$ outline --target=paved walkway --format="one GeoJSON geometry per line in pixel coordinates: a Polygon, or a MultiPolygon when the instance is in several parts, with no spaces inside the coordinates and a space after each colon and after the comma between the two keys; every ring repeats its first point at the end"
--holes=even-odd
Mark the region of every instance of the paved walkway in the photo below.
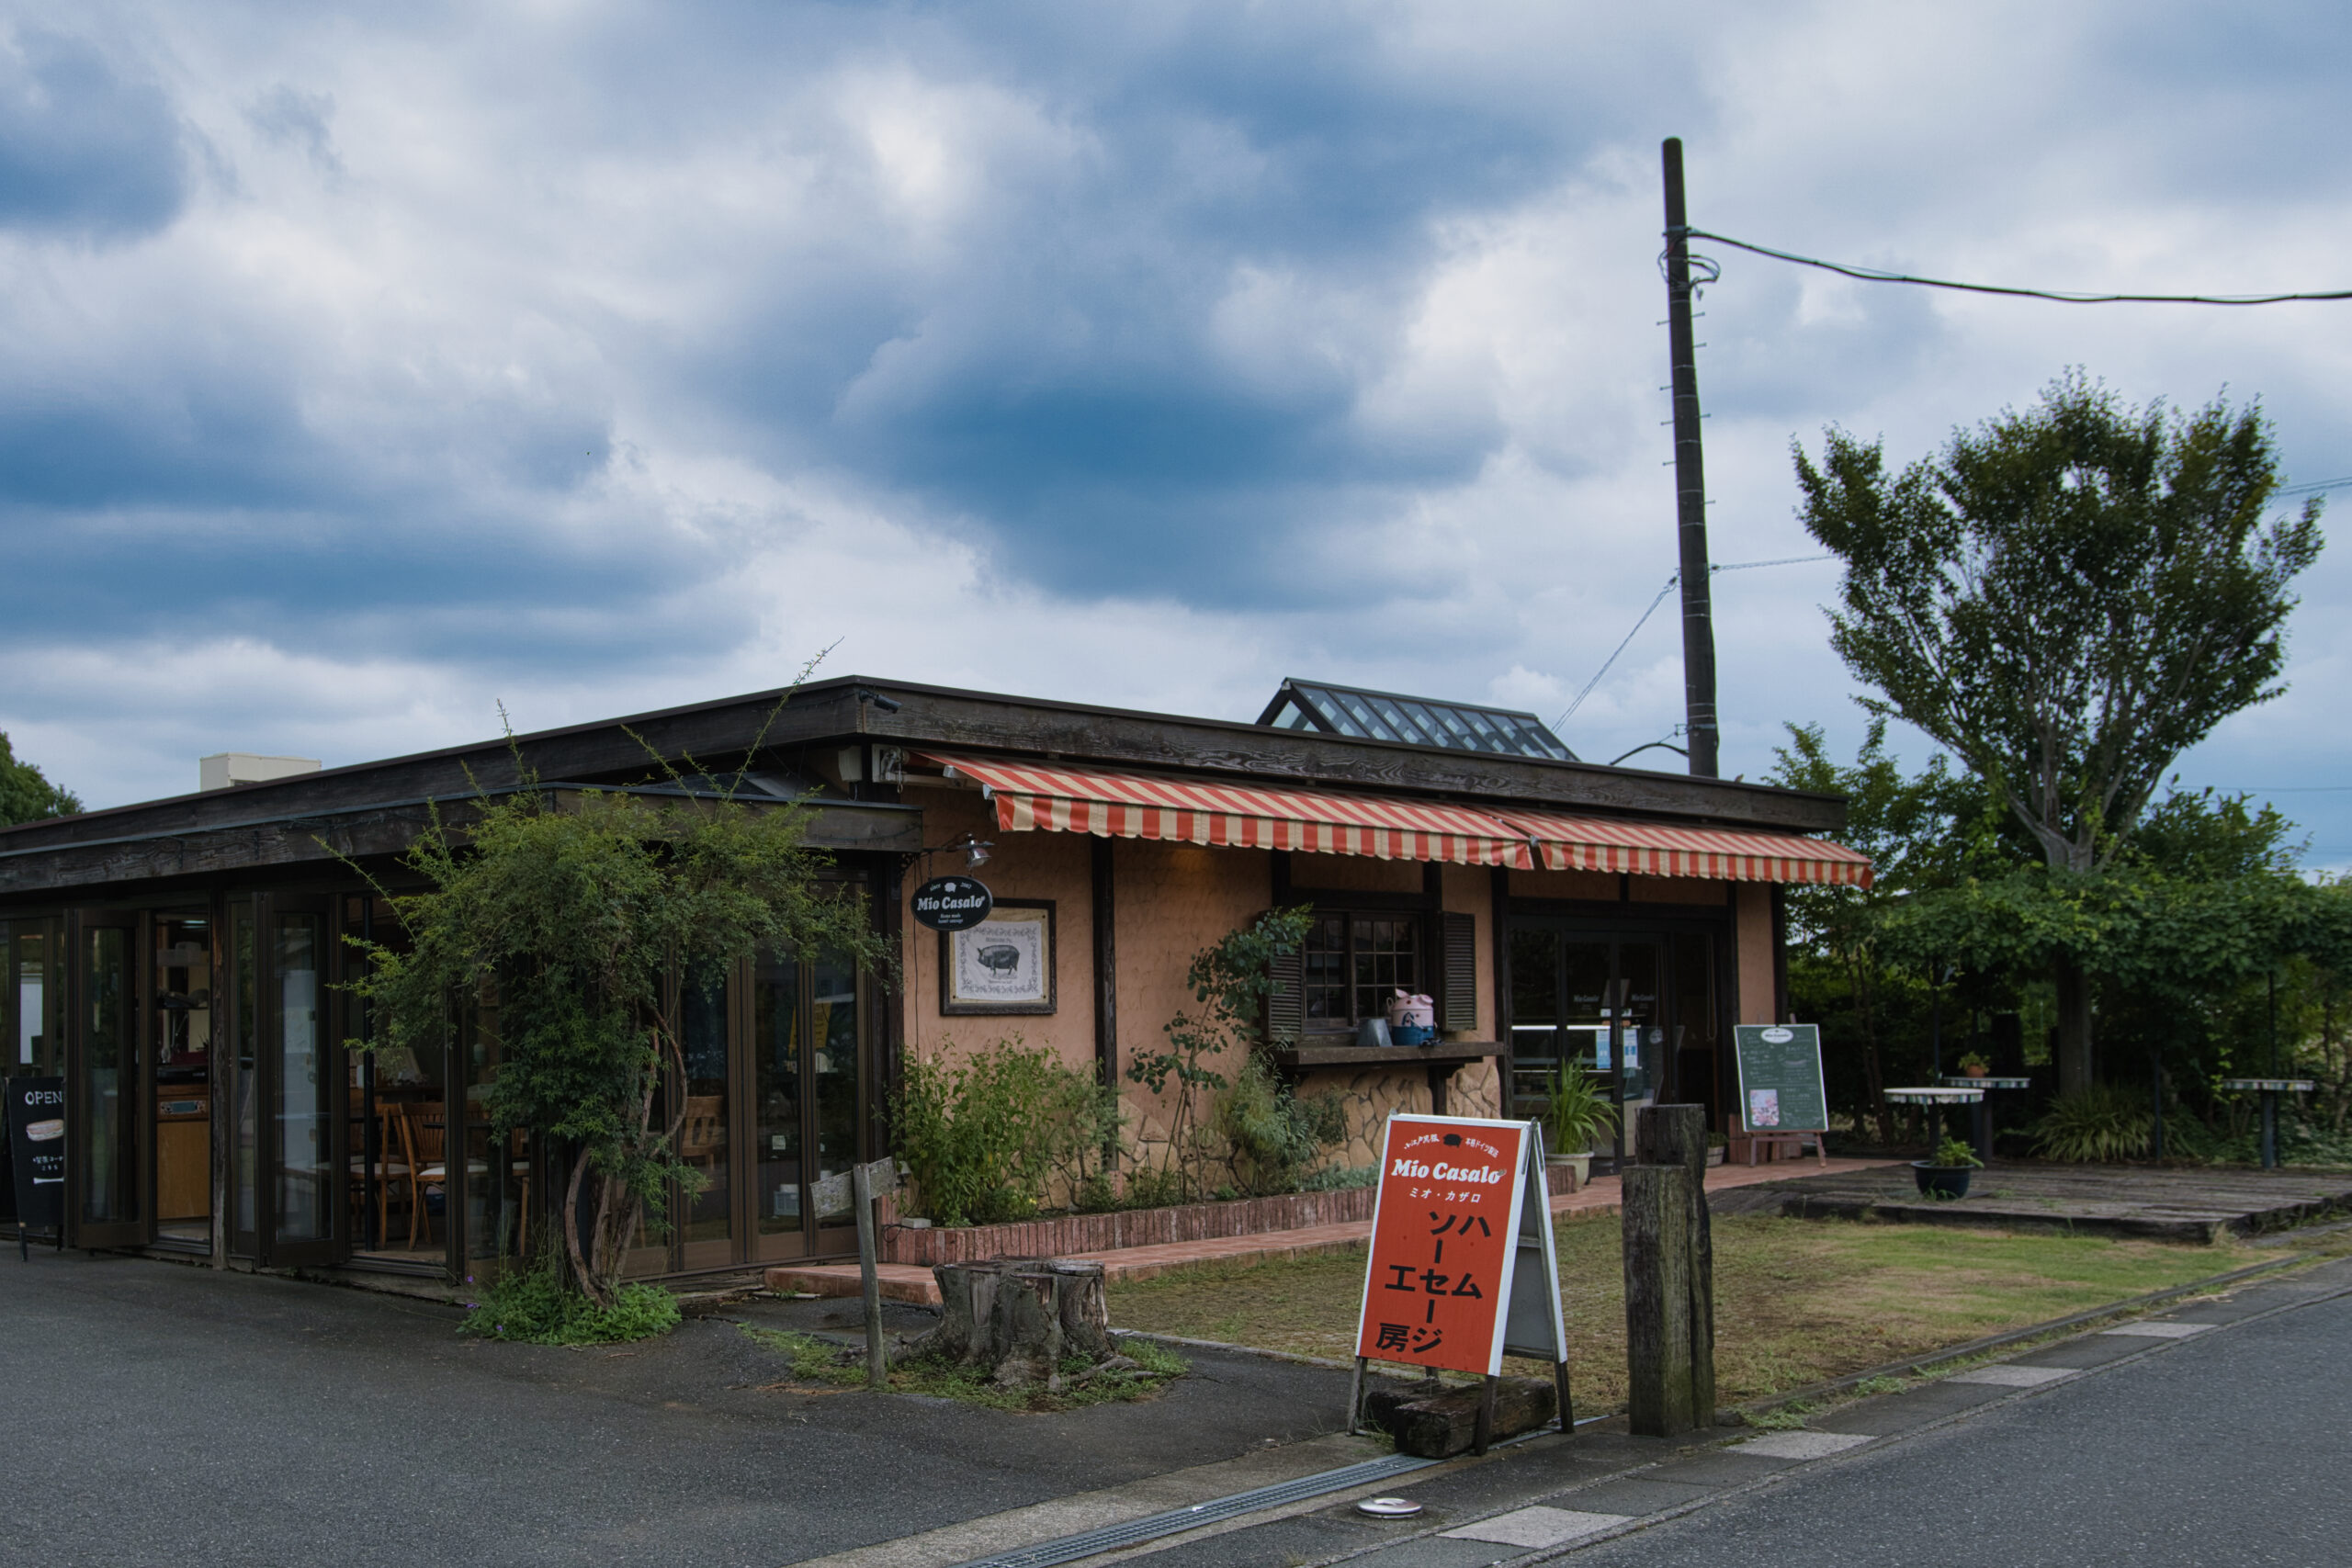
{"type": "MultiPolygon", "coordinates": [[[[1370,1220],[1236,1236],[1163,1244],[1074,1255],[1084,1260],[1102,1263],[1108,1280],[1136,1280],[1205,1262],[1299,1256],[1341,1249],[1363,1243],[1372,1232],[1370,1220]]],[[[830,1296],[856,1295],[862,1287],[858,1267],[851,1263],[779,1267],[766,1271],[771,1290],[830,1296]]],[[[1824,1172],[1818,1162],[1808,1160],[1711,1168],[1706,1185],[1711,1193],[1824,1172]]],[[[931,1269],[920,1265],[881,1264],[877,1269],[885,1299],[935,1306],[940,1299],[931,1269]]],[[[1549,1203],[1553,1213],[1613,1213],[1620,1204],[1619,1179],[1603,1175],[1575,1193],[1555,1194],[1549,1203]]],[[[1880,1168],[1886,1161],[1830,1159],[1826,1172],[1831,1178],[1880,1168]]]]}

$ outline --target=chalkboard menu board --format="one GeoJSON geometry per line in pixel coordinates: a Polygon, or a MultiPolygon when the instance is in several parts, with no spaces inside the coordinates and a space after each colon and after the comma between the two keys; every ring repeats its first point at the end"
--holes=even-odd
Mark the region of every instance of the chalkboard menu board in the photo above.
{"type": "Polygon", "coordinates": [[[1740,1092],[1740,1111],[1746,1129],[1751,1133],[1826,1131],[1827,1116],[1817,1025],[1739,1025],[1735,1031],[1740,1092]]]}
{"type": "Polygon", "coordinates": [[[65,1182],[65,1110],[64,1079],[54,1077],[14,1077],[2,1080],[6,1085],[6,1127],[19,1236],[28,1229],[56,1230],[62,1227],[65,1182]]]}

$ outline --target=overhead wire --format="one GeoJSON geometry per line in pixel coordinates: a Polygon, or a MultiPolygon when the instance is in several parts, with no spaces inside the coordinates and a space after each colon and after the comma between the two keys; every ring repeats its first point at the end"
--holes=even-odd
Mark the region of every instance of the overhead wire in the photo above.
{"type": "Polygon", "coordinates": [[[1678,231],[1685,240],[1703,240],[1857,279],[2077,304],[2124,303],[2164,303],[2245,306],[2294,302],[2352,300],[2352,289],[2230,295],[2105,293],[2066,291],[1965,282],[1909,275],[1804,255],[1687,226],[1678,231]]]}

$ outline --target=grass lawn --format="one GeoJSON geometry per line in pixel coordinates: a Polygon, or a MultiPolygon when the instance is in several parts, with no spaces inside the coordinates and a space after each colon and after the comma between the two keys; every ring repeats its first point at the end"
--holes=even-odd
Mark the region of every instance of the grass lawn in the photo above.
{"type": "MultiPolygon", "coordinates": [[[[1714,1221],[1718,1394],[1728,1404],[2222,1272],[2267,1257],[2230,1245],[2200,1248],[2151,1242],[1745,1215],[1714,1221]]],[[[1362,1247],[1340,1254],[1195,1268],[1108,1288],[1114,1325],[1340,1359],[1351,1356],[1365,1261],[1362,1247]]],[[[1579,1412],[1593,1415],[1623,1404],[1625,1389],[1620,1223],[1611,1215],[1565,1218],[1555,1225],[1573,1385],[1579,1412]]]]}

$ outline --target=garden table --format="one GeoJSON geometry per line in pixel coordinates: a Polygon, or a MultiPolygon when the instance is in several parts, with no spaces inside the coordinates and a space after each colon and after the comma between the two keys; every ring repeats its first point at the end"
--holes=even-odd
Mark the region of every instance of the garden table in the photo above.
{"type": "MultiPolygon", "coordinates": [[[[1939,1081],[1939,1087],[1995,1090],[2024,1090],[2031,1086],[2030,1077],[1954,1075],[1946,1075],[1939,1081]]],[[[1989,1100],[1981,1095],[1975,1105],[1973,1117],[1974,1139],[1978,1159],[1989,1165],[1992,1156],[1992,1129],[1989,1100]]]]}
{"type": "Polygon", "coordinates": [[[2263,1168],[2276,1168],[2278,1164],[2276,1145],[2276,1111],[2279,1093],[2310,1093],[2316,1088],[2314,1080],[2290,1078],[2233,1078],[2222,1081],[2222,1088],[2241,1091],[2257,1091],[2261,1094],[2262,1118],[2260,1162],[2263,1168]]]}
{"type": "Polygon", "coordinates": [[[1882,1098],[1896,1103],[1929,1106],[1934,1118],[1931,1147],[1941,1143],[1943,1134],[1942,1108],[1948,1105],[1981,1105],[1984,1091],[1981,1087],[1910,1086],[1883,1089],[1882,1098]]]}

